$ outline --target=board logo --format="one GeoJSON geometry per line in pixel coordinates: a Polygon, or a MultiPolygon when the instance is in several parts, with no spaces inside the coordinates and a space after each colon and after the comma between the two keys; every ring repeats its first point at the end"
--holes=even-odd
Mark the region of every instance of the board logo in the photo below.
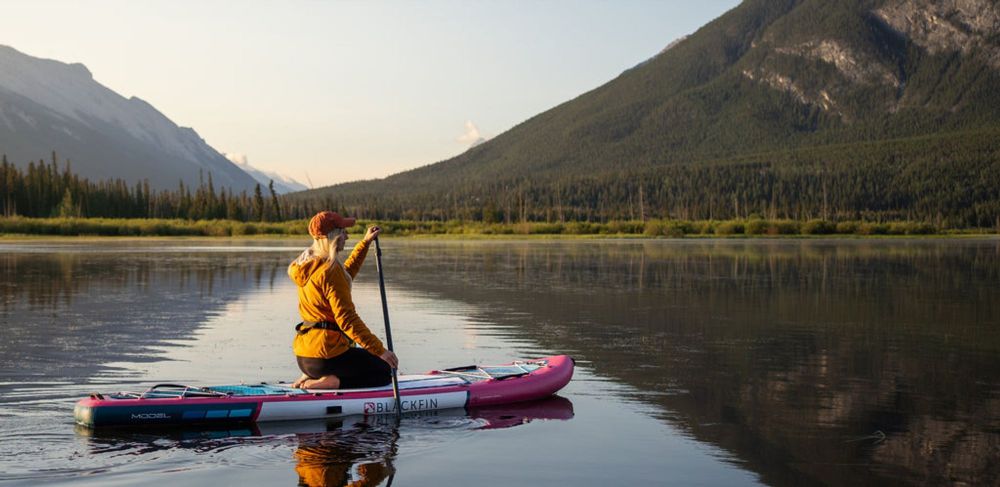
{"type": "Polygon", "coordinates": [[[138,413],[136,414],[131,414],[131,419],[168,419],[171,417],[165,413],[138,413]]]}
{"type": "MultiPolygon", "coordinates": [[[[438,408],[438,400],[435,398],[418,398],[420,399],[402,400],[400,403],[402,412],[436,409],[438,408]]],[[[364,415],[375,414],[379,414],[394,413],[396,409],[395,403],[390,400],[380,402],[368,402],[364,403],[364,415]]]]}

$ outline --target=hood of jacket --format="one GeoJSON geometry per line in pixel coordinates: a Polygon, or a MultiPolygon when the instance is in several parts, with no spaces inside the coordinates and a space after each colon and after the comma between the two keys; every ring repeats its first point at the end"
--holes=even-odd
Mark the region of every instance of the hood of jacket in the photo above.
{"type": "Polygon", "coordinates": [[[288,275],[295,284],[299,287],[303,287],[309,280],[314,273],[326,264],[326,260],[318,257],[313,252],[311,248],[308,248],[297,258],[290,264],[287,270],[288,275]]]}

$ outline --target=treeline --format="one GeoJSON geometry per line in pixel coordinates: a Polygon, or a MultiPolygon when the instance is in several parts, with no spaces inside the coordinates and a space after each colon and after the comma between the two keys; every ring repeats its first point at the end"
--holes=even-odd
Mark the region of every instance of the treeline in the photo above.
{"type": "Polygon", "coordinates": [[[1000,141],[995,130],[878,142],[832,145],[688,163],[633,167],[628,164],[608,163],[610,170],[586,175],[546,173],[541,167],[536,174],[510,174],[486,178],[467,173],[457,178],[446,169],[427,168],[377,181],[346,184],[293,195],[288,199],[300,201],[336,195],[335,205],[356,216],[382,220],[478,221],[507,223],[677,219],[689,220],[768,219],[892,222],[915,221],[930,223],[939,228],[1000,228],[1000,141]]]}
{"type": "Polygon", "coordinates": [[[307,234],[307,223],[304,219],[282,222],[246,222],[227,220],[150,219],[146,218],[78,218],[72,217],[38,218],[20,217],[0,217],[0,234],[31,235],[88,236],[118,236],[122,237],[151,236],[193,237],[198,236],[221,237],[265,235],[293,235],[301,237],[307,234]]]}
{"type": "Polygon", "coordinates": [[[822,146],[681,164],[651,165],[608,164],[612,170],[584,175],[547,173],[498,175],[467,173],[462,177],[426,168],[376,181],[358,182],[283,196],[259,185],[251,194],[215,188],[211,174],[195,189],[180,183],[175,190],[156,191],[146,182],[130,185],[122,180],[90,181],[72,173],[69,162],[62,165],[53,152],[51,162],[36,161],[22,171],[3,158],[0,171],[0,215],[34,217],[133,218],[275,222],[305,219],[321,209],[332,209],[367,220],[501,224],[681,220],[689,221],[772,220],[891,223],[896,222],[922,222],[939,229],[1000,228],[1000,131],[983,131],[876,142],[822,146]]]}
{"type": "Polygon", "coordinates": [[[236,193],[226,188],[216,188],[210,172],[197,188],[188,187],[181,181],[175,190],[154,191],[147,180],[131,185],[120,179],[93,181],[73,173],[69,160],[62,166],[54,151],[49,162],[41,160],[29,162],[26,170],[21,170],[7,160],[4,154],[0,163],[0,215],[7,217],[20,216],[38,218],[62,217],[67,218],[138,218],[204,220],[226,220],[248,222],[274,222],[303,218],[313,209],[286,202],[274,191],[273,182],[263,189],[259,183],[251,195],[246,192],[236,193]]]}

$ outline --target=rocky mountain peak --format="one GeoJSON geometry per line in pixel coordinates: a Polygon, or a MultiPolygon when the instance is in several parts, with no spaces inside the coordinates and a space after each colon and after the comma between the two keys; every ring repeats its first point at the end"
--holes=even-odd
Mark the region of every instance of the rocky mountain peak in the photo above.
{"type": "Polygon", "coordinates": [[[874,11],[874,15],[890,27],[932,54],[955,52],[978,55],[995,69],[1000,69],[1000,46],[996,35],[1000,30],[1000,10],[995,2],[988,0],[942,0],[928,1],[906,0],[892,0],[874,11]]]}
{"type": "MultiPolygon", "coordinates": [[[[949,111],[960,110],[963,97],[941,97],[942,90],[932,91],[929,84],[913,88],[911,81],[915,76],[929,83],[933,78],[958,76],[957,70],[975,71],[970,64],[978,62],[995,71],[1000,69],[1000,10],[993,0],[886,0],[875,4],[804,1],[792,6],[786,15],[767,27],[740,64],[739,71],[744,79],[786,94],[801,105],[816,108],[846,123],[870,117],[874,113],[892,114],[908,107],[928,106],[929,98],[940,98],[939,103],[950,99],[950,105],[943,108],[949,111]],[[948,56],[960,56],[949,68],[948,56]]],[[[960,82],[967,83],[973,78],[982,76],[967,73],[960,82]]]]}

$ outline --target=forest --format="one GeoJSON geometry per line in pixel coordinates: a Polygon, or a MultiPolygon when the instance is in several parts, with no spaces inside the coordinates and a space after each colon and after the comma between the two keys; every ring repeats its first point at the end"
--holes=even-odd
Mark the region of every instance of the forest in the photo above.
{"type": "Polygon", "coordinates": [[[285,200],[316,208],[319,202],[365,218],[395,220],[515,222],[598,222],[658,219],[711,220],[766,218],[771,219],[890,222],[897,221],[921,221],[943,229],[1000,227],[1000,132],[991,129],[878,141],[826,145],[666,164],[640,164],[607,162],[605,171],[580,173],[552,172],[495,174],[492,178],[452,174],[447,167],[426,167],[417,175],[402,174],[378,181],[351,183],[287,196],[285,200]]]}
{"type": "Polygon", "coordinates": [[[768,219],[772,220],[891,223],[896,222],[920,222],[941,229],[1000,228],[1000,146],[994,130],[866,143],[847,144],[764,153],[695,163],[627,168],[595,174],[536,177],[521,175],[492,180],[447,181],[440,187],[362,184],[359,190],[321,193],[276,194],[273,188],[257,186],[252,194],[214,187],[211,173],[204,176],[201,186],[189,188],[180,182],[175,190],[154,191],[146,181],[130,185],[122,180],[91,181],[73,173],[69,162],[62,163],[54,152],[49,161],[33,161],[22,171],[3,157],[0,170],[0,215],[39,218],[128,218],[273,222],[302,220],[323,209],[332,209],[367,220],[427,222],[464,222],[488,224],[549,223],[636,221],[662,220],[707,221],[768,219]]]}
{"type": "Polygon", "coordinates": [[[53,151],[50,161],[31,161],[23,171],[8,161],[4,154],[0,163],[0,215],[7,217],[17,216],[39,218],[57,217],[68,218],[148,218],[201,220],[224,219],[238,221],[274,222],[303,217],[307,211],[292,205],[283,210],[281,199],[274,190],[273,182],[266,188],[257,185],[252,195],[242,192],[237,194],[224,188],[216,189],[211,174],[203,175],[202,183],[197,188],[189,188],[179,181],[177,189],[170,191],[156,191],[151,189],[148,180],[131,185],[121,179],[93,181],[73,173],[69,160],[61,165],[57,154],[53,151]]]}

